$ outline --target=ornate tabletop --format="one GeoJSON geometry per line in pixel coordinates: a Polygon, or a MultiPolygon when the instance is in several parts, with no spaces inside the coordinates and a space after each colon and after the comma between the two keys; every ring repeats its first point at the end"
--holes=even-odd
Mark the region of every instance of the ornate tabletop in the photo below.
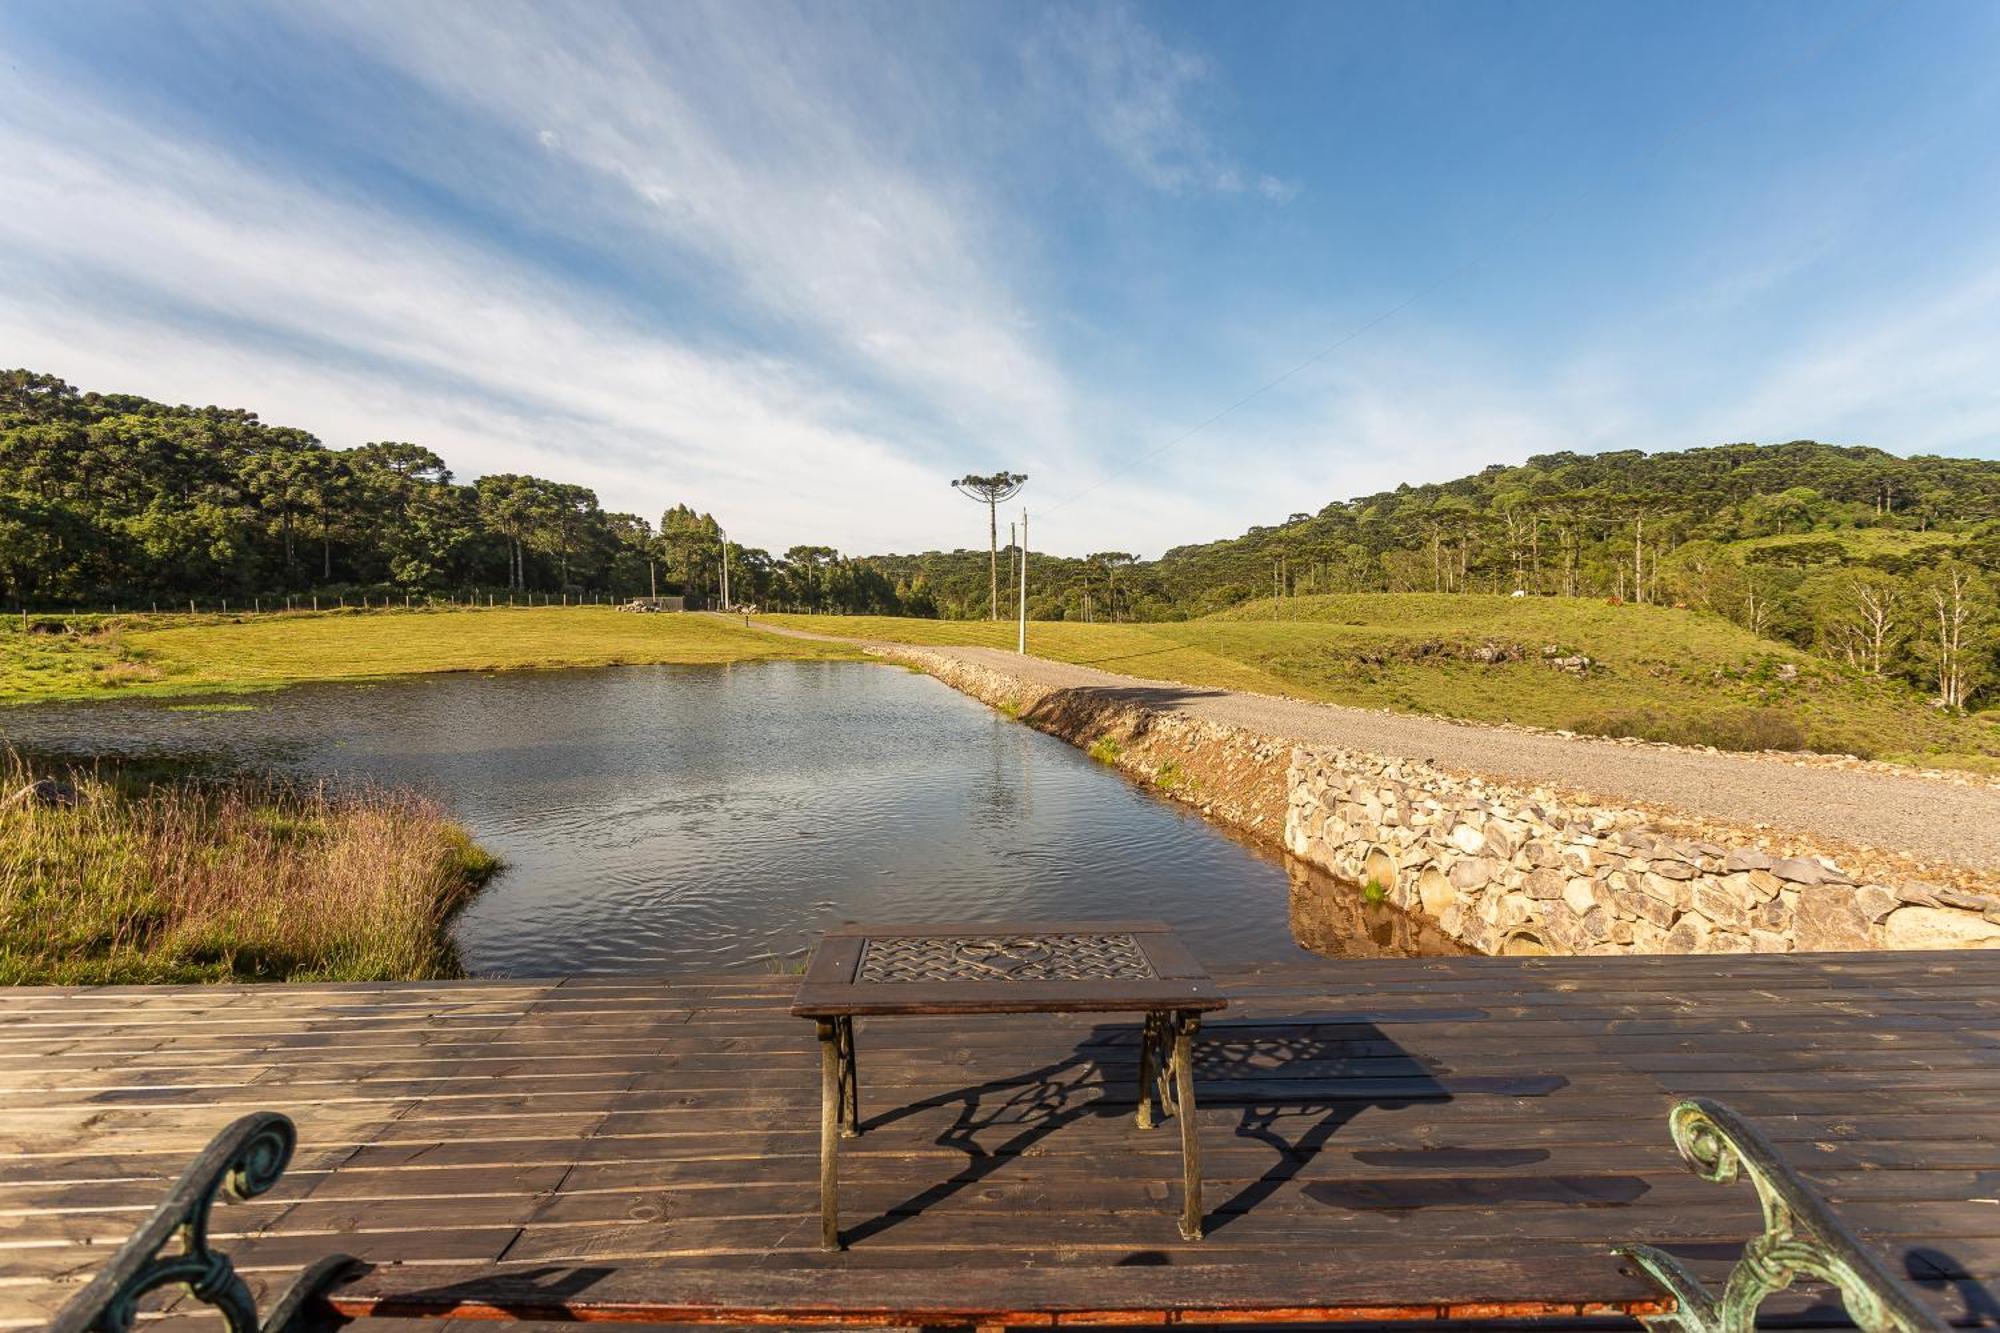
{"type": "Polygon", "coordinates": [[[813,957],[791,1012],[811,1018],[881,1014],[1217,1010],[1226,1003],[1212,980],[1163,922],[849,924],[827,931],[813,957]]]}

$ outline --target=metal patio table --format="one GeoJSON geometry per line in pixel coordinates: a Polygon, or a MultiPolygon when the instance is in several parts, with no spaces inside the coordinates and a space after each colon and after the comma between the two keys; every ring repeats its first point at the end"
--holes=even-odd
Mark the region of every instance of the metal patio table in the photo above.
{"type": "Polygon", "coordinates": [[[1183,1238],[1200,1239],[1203,1214],[1191,1047],[1202,1013],[1222,1010],[1227,1003],[1214,982],[1164,922],[855,923],[828,930],[815,950],[791,1013],[815,1021],[821,1054],[821,1195],[823,1248],[840,1248],[837,1181],[840,1138],[860,1134],[854,1024],[855,1017],[1131,1012],[1143,1014],[1137,1124],[1153,1128],[1151,1084],[1157,1083],[1161,1101],[1180,1121],[1184,1182],[1183,1238]]]}

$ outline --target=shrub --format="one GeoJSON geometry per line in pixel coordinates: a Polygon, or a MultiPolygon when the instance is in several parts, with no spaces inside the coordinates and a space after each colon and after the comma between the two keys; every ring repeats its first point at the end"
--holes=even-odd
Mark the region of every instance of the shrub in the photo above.
{"type": "Polygon", "coordinates": [[[259,779],[140,781],[98,771],[40,773],[11,753],[0,764],[5,791],[17,794],[0,810],[0,983],[186,982],[220,980],[376,980],[450,977],[460,970],[448,933],[451,917],[499,867],[433,799],[413,793],[375,789],[344,793],[259,779]]]}
{"type": "Polygon", "coordinates": [[[1632,737],[1681,745],[1705,746],[1734,751],[1799,751],[1809,748],[1803,728],[1788,714],[1771,708],[1744,708],[1682,714],[1648,710],[1628,710],[1589,716],[1573,722],[1568,729],[1585,734],[1618,737],[1632,737]]]}

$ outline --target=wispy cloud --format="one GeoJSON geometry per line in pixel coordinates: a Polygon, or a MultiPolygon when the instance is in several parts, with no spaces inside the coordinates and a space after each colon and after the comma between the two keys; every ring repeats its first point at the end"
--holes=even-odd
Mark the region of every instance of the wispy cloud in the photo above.
{"type": "Polygon", "coordinates": [[[1845,309],[1773,349],[1746,390],[1722,407],[1699,414],[1700,428],[1718,439],[1784,439],[1810,437],[1889,448],[1902,452],[1991,450],[2000,437],[2000,395],[1995,392],[1994,366],[2000,365],[2000,255],[1988,255],[1985,261],[1932,288],[1904,294],[1894,308],[1845,309]]]}
{"type": "Polygon", "coordinates": [[[1252,193],[1281,204],[1297,194],[1296,184],[1242,165],[1216,146],[1191,105],[1211,79],[1208,61],[1195,52],[1172,46],[1123,6],[1093,9],[1071,8],[1052,15],[1047,31],[1032,46],[1028,57],[1050,88],[1073,89],[1094,135],[1143,182],[1157,189],[1172,192],[1252,193]]]}
{"type": "Polygon", "coordinates": [[[132,121],[80,108],[54,90],[17,79],[0,103],[0,275],[11,298],[0,310],[0,342],[38,365],[98,386],[254,407],[346,446],[368,438],[420,438],[469,471],[530,470],[594,483],[609,506],[654,511],[681,497],[754,518],[753,540],[782,541],[812,534],[862,550],[876,544],[870,515],[827,500],[867,491],[881,504],[906,505],[928,536],[945,526],[921,522],[942,484],[930,469],[855,422],[866,413],[840,390],[801,368],[767,357],[692,347],[639,325],[614,304],[585,297],[497,252],[337,198],[295,180],[261,174],[209,148],[163,137],[132,121]]]}
{"type": "Polygon", "coordinates": [[[801,16],[767,7],[678,7],[671,11],[588,6],[550,10],[532,5],[420,6],[357,3],[338,6],[320,15],[358,50],[570,169],[563,188],[517,203],[546,227],[602,235],[608,227],[690,256],[728,298],[795,328],[862,371],[919,394],[952,432],[1018,431],[1053,441],[1067,436],[1070,388],[1033,339],[1033,321],[1006,281],[1007,258],[986,235],[974,184],[906,161],[877,117],[876,89],[825,77],[841,33],[807,29],[801,16]]]}
{"type": "MultiPolygon", "coordinates": [[[[878,35],[774,7],[545,9],[531,4],[416,7],[355,3],[243,20],[216,36],[261,59],[303,40],[319,68],[365,70],[371,91],[403,89],[422,116],[381,108],[402,132],[365,138],[365,151],[429,192],[602,256],[627,287],[580,284],[476,229],[451,226],[280,154],[238,152],[198,133],[28,71],[0,91],[0,268],[12,299],[0,314],[0,338],[24,359],[94,386],[249,406],[343,445],[380,437],[421,438],[466,471],[532,470],[593,483],[608,505],[650,512],[682,498],[753,517],[752,541],[829,540],[857,551],[969,543],[942,479],[960,469],[1006,465],[1030,471],[1051,491],[1091,465],[1080,418],[1100,424],[1123,409],[1071,381],[1043,341],[1028,260],[1009,252],[1005,229],[1019,226],[946,126],[937,152],[899,128],[961,115],[963,94],[882,53],[878,35]]],[[[1070,51],[1097,71],[1076,96],[1169,188],[1278,191],[1210,151],[1184,102],[1201,68],[1117,11],[1070,51]]],[[[1151,521],[1118,524],[1124,545],[1164,545],[1185,533],[1205,502],[1144,478],[1125,491],[1151,521]]],[[[1112,539],[1095,524],[1073,534],[1086,545],[1112,539]]],[[[343,96],[334,81],[301,98],[343,96]]]]}

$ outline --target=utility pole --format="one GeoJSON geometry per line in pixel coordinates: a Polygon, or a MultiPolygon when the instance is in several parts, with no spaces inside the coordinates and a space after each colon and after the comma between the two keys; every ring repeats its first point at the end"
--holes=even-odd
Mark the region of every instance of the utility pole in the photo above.
{"type": "Polygon", "coordinates": [[[721,589],[722,609],[725,613],[730,610],[731,602],[729,584],[729,544],[725,533],[718,528],[718,533],[722,540],[722,560],[721,589]]]}
{"type": "Polygon", "coordinates": [[[1019,604],[1017,652],[1022,655],[1026,655],[1027,619],[1027,532],[1028,514],[1024,508],[1020,521],[1019,562],[1019,604]]]}

